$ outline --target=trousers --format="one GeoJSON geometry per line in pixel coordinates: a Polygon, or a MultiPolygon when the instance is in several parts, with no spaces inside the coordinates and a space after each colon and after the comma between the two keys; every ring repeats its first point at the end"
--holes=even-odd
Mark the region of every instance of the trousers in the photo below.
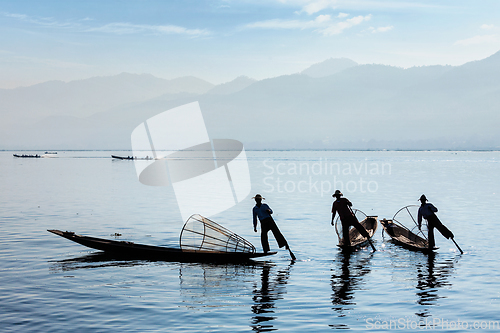
{"type": "Polygon", "coordinates": [[[355,216],[352,216],[351,218],[346,221],[341,220],[342,224],[342,230],[344,242],[345,247],[346,246],[350,246],[349,227],[352,226],[356,228],[360,233],[364,237],[368,238],[370,237],[368,233],[365,228],[361,225],[355,216]]]}
{"type": "Polygon", "coordinates": [[[268,217],[260,221],[261,225],[261,241],[262,247],[264,252],[269,252],[270,248],[268,240],[268,232],[271,230],[278,244],[279,249],[280,248],[288,245],[286,240],[280,231],[278,227],[272,217],[268,217]]]}
{"type": "Polygon", "coordinates": [[[428,243],[429,249],[433,249],[435,246],[434,228],[438,229],[441,234],[447,239],[451,238],[455,238],[453,234],[447,227],[442,224],[438,217],[434,214],[432,214],[426,218],[427,222],[428,232],[428,243]]]}

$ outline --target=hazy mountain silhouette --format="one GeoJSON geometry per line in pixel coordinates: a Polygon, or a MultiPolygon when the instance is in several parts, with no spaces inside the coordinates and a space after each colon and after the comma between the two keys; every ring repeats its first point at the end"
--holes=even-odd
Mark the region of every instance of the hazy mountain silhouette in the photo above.
{"type": "Polygon", "coordinates": [[[332,75],[342,71],[349,68],[354,67],[358,65],[355,61],[345,58],[331,58],[329,59],[317,64],[315,64],[304,70],[300,73],[315,78],[323,77],[332,75]]]}
{"type": "Polygon", "coordinates": [[[222,84],[216,86],[207,92],[209,94],[228,95],[237,92],[246,88],[252,84],[257,81],[257,80],[244,76],[240,76],[232,81],[222,84]]]}
{"type": "Polygon", "coordinates": [[[20,116],[24,118],[39,119],[46,116],[58,114],[85,117],[100,112],[106,111],[114,107],[131,103],[145,101],[164,94],[190,93],[201,94],[211,89],[215,85],[194,77],[184,77],[171,80],[160,79],[149,74],[136,74],[122,73],[118,75],[105,77],[97,77],[65,83],[61,81],[51,81],[27,87],[12,89],[0,89],[0,109],[1,115],[9,114],[13,117],[20,116]]]}
{"type": "MultiPolygon", "coordinates": [[[[353,65],[334,72],[332,65],[330,75],[306,74],[313,66],[299,74],[288,75],[257,81],[244,77],[216,86],[196,78],[184,78],[176,83],[147,76],[124,74],[109,78],[96,78],[73,83],[49,82],[42,84],[46,96],[44,100],[40,87],[33,86],[30,93],[24,91],[16,97],[30,101],[17,100],[10,94],[8,103],[1,99],[3,124],[9,121],[7,114],[17,113],[27,118],[36,111],[16,108],[18,104],[40,109],[51,116],[39,117],[34,126],[23,128],[12,126],[0,134],[1,148],[76,149],[130,149],[130,133],[139,123],[152,116],[168,109],[198,100],[211,138],[230,138],[242,141],[247,148],[274,148],[297,149],[309,148],[334,149],[500,149],[498,129],[500,122],[500,52],[488,58],[458,66],[425,66],[406,69],[381,65],[353,65]],[[76,89],[67,93],[79,101],[80,109],[64,109],[63,101],[51,101],[58,98],[55,92],[69,86],[76,89]],[[83,105],[92,105],[95,112],[85,114],[83,105]],[[117,80],[121,75],[131,80],[117,80]],[[129,95],[120,97],[126,90],[129,95]]],[[[330,59],[314,69],[334,63],[330,59]]],[[[20,91],[27,88],[19,88],[11,91],[20,91]]],[[[325,68],[319,72],[327,73],[325,68]]]]}

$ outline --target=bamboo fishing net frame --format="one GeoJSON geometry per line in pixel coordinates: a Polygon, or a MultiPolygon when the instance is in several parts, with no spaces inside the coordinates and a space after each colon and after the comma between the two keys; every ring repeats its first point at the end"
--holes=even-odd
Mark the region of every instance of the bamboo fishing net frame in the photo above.
{"type": "Polygon", "coordinates": [[[213,221],[198,214],[194,214],[185,223],[181,232],[180,239],[180,246],[183,251],[198,252],[217,252],[221,253],[230,252],[251,253],[255,253],[256,251],[255,247],[247,240],[213,221]]]}

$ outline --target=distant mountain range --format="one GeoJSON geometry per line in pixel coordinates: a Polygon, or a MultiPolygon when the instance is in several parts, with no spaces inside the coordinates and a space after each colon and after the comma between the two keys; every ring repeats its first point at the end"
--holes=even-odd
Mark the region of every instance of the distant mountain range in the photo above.
{"type": "Polygon", "coordinates": [[[161,79],[148,74],[123,74],[69,82],[52,81],[28,87],[0,90],[0,149],[130,149],[130,133],[139,123],[158,113],[192,101],[199,101],[209,133],[212,138],[230,138],[242,141],[250,149],[500,149],[500,52],[485,59],[458,66],[430,66],[405,69],[381,65],[360,65],[349,59],[330,59],[310,67],[297,74],[277,77],[258,81],[244,76],[218,86],[194,77],[184,77],[172,80],[161,79]]]}

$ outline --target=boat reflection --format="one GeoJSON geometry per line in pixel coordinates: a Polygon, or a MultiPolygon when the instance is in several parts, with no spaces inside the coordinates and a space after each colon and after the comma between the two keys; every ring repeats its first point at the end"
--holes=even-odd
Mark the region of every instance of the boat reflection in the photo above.
{"type": "Polygon", "coordinates": [[[283,295],[286,294],[286,285],[290,275],[291,268],[295,262],[291,261],[289,265],[283,268],[279,269],[273,265],[267,264],[261,267],[261,284],[259,289],[257,284],[254,285],[253,294],[253,298],[254,304],[251,308],[254,315],[252,318],[252,322],[251,326],[253,331],[260,332],[264,332],[278,330],[272,326],[272,321],[276,319],[274,315],[276,307],[276,301],[283,298],[283,295]],[[276,273],[272,272],[276,270],[276,273]]]}
{"type": "MultiPolygon", "coordinates": [[[[331,297],[334,311],[338,313],[338,318],[345,317],[348,312],[354,309],[355,304],[354,297],[355,291],[361,289],[364,282],[363,279],[371,270],[370,261],[373,256],[373,252],[369,251],[345,252],[339,250],[335,262],[335,266],[332,270],[333,272],[331,278],[332,295],[331,297]]],[[[342,324],[334,324],[329,326],[335,329],[349,329],[348,325],[342,324]]]]}
{"type": "Polygon", "coordinates": [[[417,304],[421,305],[422,309],[415,314],[419,317],[423,318],[431,316],[431,307],[437,305],[438,299],[446,297],[438,294],[439,288],[451,287],[450,277],[454,271],[454,265],[456,258],[449,258],[439,261],[436,260],[436,253],[431,253],[427,255],[422,255],[422,260],[416,262],[417,274],[417,283],[416,288],[417,304]]]}
{"type": "Polygon", "coordinates": [[[77,270],[80,269],[88,269],[108,267],[130,267],[150,264],[150,261],[138,260],[126,260],[117,258],[104,252],[97,252],[78,257],[60,260],[48,261],[53,263],[49,268],[49,270],[55,272],[60,271],[64,272],[77,270]]]}

